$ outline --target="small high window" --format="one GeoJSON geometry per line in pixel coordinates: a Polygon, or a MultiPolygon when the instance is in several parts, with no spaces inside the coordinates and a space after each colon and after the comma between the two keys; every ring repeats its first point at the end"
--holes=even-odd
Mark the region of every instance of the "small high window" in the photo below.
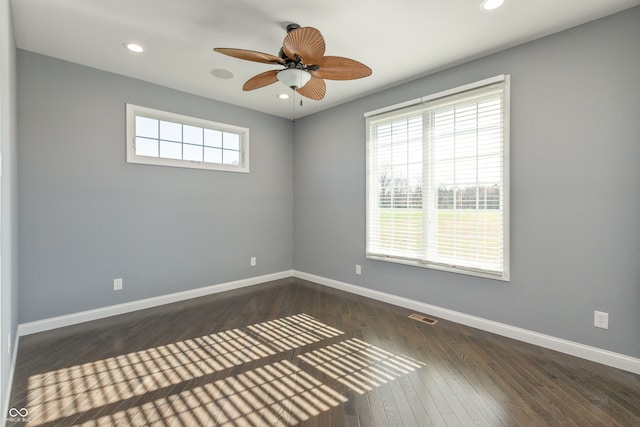
{"type": "Polygon", "coordinates": [[[249,129],[171,113],[131,104],[127,104],[127,162],[132,163],[241,172],[249,173],[249,129]]]}

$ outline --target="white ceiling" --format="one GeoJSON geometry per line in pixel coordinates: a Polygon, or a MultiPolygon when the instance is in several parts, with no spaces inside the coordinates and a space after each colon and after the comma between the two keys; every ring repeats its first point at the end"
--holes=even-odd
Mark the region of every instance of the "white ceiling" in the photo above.
{"type": "Polygon", "coordinates": [[[485,11],[480,8],[481,0],[326,0],[320,1],[283,0],[11,0],[16,43],[18,48],[47,55],[286,118],[297,117],[301,117],[453,65],[605,16],[640,4],[640,0],[507,0],[499,10],[485,11]],[[213,52],[213,47],[230,47],[260,51],[277,55],[286,34],[285,26],[292,22],[319,29],[326,40],[326,55],[343,56],[356,59],[374,70],[370,77],[352,81],[327,81],[327,94],[322,101],[304,100],[303,107],[291,99],[284,101],[277,98],[277,94],[291,91],[278,83],[250,92],[242,92],[242,84],[253,75],[278,67],[240,60],[213,52]],[[141,54],[130,53],[122,45],[127,41],[139,42],[147,50],[141,54]],[[229,80],[216,78],[210,72],[215,69],[226,69],[235,75],[229,80]]]}

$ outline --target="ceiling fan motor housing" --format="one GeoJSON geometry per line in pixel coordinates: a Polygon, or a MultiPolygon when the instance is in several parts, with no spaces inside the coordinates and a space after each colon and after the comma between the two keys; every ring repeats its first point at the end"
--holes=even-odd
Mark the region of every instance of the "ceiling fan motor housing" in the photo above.
{"type": "Polygon", "coordinates": [[[301,28],[301,26],[295,23],[291,23],[287,25],[286,29],[287,33],[288,33],[294,30],[301,28]]]}

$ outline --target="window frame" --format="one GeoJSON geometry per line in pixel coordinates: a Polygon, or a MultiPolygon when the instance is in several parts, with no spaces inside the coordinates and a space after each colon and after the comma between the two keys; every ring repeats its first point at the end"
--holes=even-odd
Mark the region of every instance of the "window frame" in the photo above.
{"type": "MultiPolygon", "coordinates": [[[[411,100],[365,113],[366,151],[366,178],[365,239],[365,258],[370,259],[450,272],[510,282],[510,173],[509,169],[510,161],[510,75],[499,75],[497,76],[411,100]],[[468,266],[445,264],[428,260],[425,249],[422,260],[397,254],[391,255],[373,253],[370,249],[370,231],[377,221],[372,216],[370,212],[372,200],[379,201],[379,196],[371,194],[378,188],[372,189],[372,148],[372,127],[376,120],[397,114],[404,114],[408,115],[419,109],[419,105],[434,101],[438,101],[456,97],[467,92],[476,90],[502,83],[503,104],[502,108],[502,130],[503,134],[502,159],[502,240],[502,266],[501,271],[491,271],[468,266]]],[[[421,241],[425,242],[431,231],[423,229],[421,241]]],[[[426,155],[423,155],[422,172],[426,171],[428,167],[424,164],[426,155]]],[[[422,207],[424,213],[428,215],[429,208],[422,207]]],[[[425,146],[425,136],[422,140],[423,150],[425,146]]]]}
{"type": "MultiPolygon", "coordinates": [[[[202,119],[128,103],[126,103],[126,163],[188,168],[245,173],[250,173],[249,160],[249,132],[248,128],[202,119]],[[238,135],[240,148],[239,153],[240,160],[238,165],[161,157],[147,156],[136,154],[136,117],[143,117],[161,121],[174,123],[184,126],[191,126],[207,130],[218,131],[238,135]]],[[[184,147],[185,140],[172,142],[179,143],[184,147]]],[[[162,141],[158,135],[158,142],[162,141]]]]}

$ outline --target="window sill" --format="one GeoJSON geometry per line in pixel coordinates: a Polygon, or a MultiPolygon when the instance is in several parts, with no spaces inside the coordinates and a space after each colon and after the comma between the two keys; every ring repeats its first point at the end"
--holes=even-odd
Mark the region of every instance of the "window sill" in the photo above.
{"type": "Polygon", "coordinates": [[[413,260],[376,255],[366,255],[367,260],[368,259],[399,264],[448,272],[466,275],[495,280],[506,282],[510,282],[510,276],[508,271],[502,272],[491,272],[479,270],[475,270],[466,268],[464,269],[435,263],[421,262],[413,260]]]}

